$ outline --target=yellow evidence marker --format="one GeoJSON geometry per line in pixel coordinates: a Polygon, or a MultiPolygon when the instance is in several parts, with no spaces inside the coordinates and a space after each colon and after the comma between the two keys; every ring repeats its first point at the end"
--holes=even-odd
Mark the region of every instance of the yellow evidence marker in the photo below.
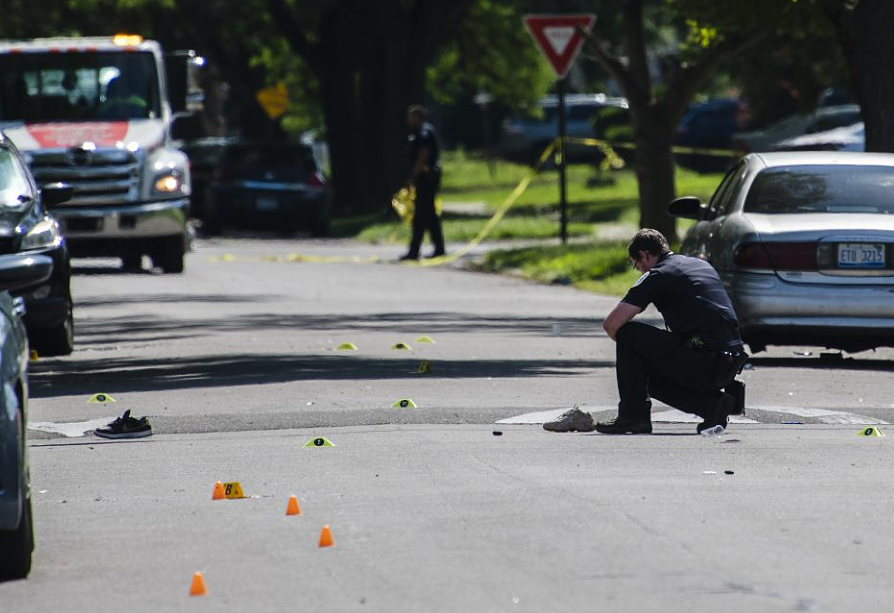
{"type": "Polygon", "coordinates": [[[420,374],[432,374],[433,372],[430,362],[426,361],[421,361],[416,372],[420,374]]]}
{"type": "Polygon", "coordinates": [[[416,338],[415,342],[420,343],[435,344],[435,341],[429,336],[421,336],[417,338],[416,338]]]}
{"type": "Polygon", "coordinates": [[[224,482],[223,485],[224,494],[226,499],[242,499],[247,497],[244,493],[240,482],[224,482]]]}
{"type": "Polygon", "coordinates": [[[111,403],[116,401],[112,396],[106,393],[96,393],[88,399],[87,403],[111,403]]]}
{"type": "Polygon", "coordinates": [[[396,402],[392,405],[392,408],[417,408],[417,406],[412,399],[407,398],[405,399],[401,399],[396,402]]]}
{"type": "Polygon", "coordinates": [[[348,342],[344,343],[342,343],[335,348],[340,351],[348,350],[351,351],[356,351],[358,350],[357,346],[352,343],[348,342]]]}
{"type": "Polygon", "coordinates": [[[401,342],[397,343],[391,347],[391,349],[398,350],[411,350],[411,347],[405,343],[401,342]]]}
{"type": "Polygon", "coordinates": [[[310,439],[303,447],[305,448],[324,447],[335,447],[335,444],[330,441],[324,437],[318,437],[310,439]]]}
{"type": "Polygon", "coordinates": [[[877,427],[868,427],[857,432],[857,436],[861,436],[870,437],[874,436],[877,437],[882,437],[886,435],[877,427]]]}

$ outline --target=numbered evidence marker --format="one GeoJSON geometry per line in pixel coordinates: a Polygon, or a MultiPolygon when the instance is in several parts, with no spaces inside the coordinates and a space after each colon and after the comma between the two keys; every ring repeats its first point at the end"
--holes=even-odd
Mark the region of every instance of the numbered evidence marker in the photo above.
{"type": "Polygon", "coordinates": [[[116,401],[112,396],[106,393],[96,393],[88,399],[87,403],[111,403],[116,401]]]}
{"type": "Polygon", "coordinates": [[[224,495],[226,499],[242,499],[247,497],[244,493],[240,482],[224,482],[223,484],[224,495]]]}
{"type": "Polygon", "coordinates": [[[405,343],[401,342],[398,342],[391,347],[391,349],[398,350],[411,350],[411,347],[405,343]]]}
{"type": "Polygon", "coordinates": [[[435,341],[429,336],[419,336],[415,341],[416,343],[420,343],[435,344],[435,341]]]}
{"type": "Polygon", "coordinates": [[[868,427],[861,430],[856,434],[858,436],[873,437],[871,436],[879,437],[886,436],[879,428],[875,427],[868,427]]]}
{"type": "Polygon", "coordinates": [[[304,448],[325,447],[333,447],[336,445],[324,437],[317,437],[311,439],[303,446],[304,448]]]}
{"type": "Polygon", "coordinates": [[[356,351],[359,349],[353,343],[348,342],[338,345],[336,349],[340,351],[356,351]]]}
{"type": "Polygon", "coordinates": [[[434,372],[429,361],[421,361],[418,367],[416,372],[420,374],[430,374],[434,372]]]}
{"type": "Polygon", "coordinates": [[[412,399],[407,398],[405,399],[401,399],[395,402],[392,406],[392,408],[417,408],[417,406],[412,399]]]}

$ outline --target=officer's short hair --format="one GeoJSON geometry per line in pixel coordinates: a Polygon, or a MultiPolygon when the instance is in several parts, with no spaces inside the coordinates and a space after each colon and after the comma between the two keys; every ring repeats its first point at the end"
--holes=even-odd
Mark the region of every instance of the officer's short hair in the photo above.
{"type": "Polygon", "coordinates": [[[421,119],[426,119],[427,115],[427,109],[421,105],[415,104],[408,107],[407,112],[408,115],[418,115],[421,119]]]}
{"type": "Polygon", "coordinates": [[[668,241],[660,231],[649,228],[643,228],[636,233],[628,245],[628,253],[631,258],[638,259],[640,251],[645,251],[653,255],[658,256],[670,250],[668,241]]]}

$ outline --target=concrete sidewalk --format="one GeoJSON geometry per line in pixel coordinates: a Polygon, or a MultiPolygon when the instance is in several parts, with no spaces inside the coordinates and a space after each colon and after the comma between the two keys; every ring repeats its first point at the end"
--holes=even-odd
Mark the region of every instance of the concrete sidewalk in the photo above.
{"type": "Polygon", "coordinates": [[[160,435],[137,441],[110,442],[92,438],[33,442],[30,447],[38,547],[30,580],[0,584],[3,611],[445,611],[881,611],[894,594],[894,531],[890,531],[894,437],[857,437],[857,426],[789,426],[741,425],[719,439],[693,435],[691,425],[660,425],[653,436],[550,434],[535,426],[390,426],[209,434],[160,435]],[[217,481],[241,481],[249,500],[211,501],[212,486],[217,481]],[[202,599],[187,596],[192,573],[202,569],[210,593],[202,599]],[[316,543],[323,525],[330,525],[337,546],[321,550],[316,543]],[[295,518],[284,515],[288,495],[297,494],[303,513],[295,518]],[[327,436],[336,448],[302,448],[313,436],[327,436]]]}

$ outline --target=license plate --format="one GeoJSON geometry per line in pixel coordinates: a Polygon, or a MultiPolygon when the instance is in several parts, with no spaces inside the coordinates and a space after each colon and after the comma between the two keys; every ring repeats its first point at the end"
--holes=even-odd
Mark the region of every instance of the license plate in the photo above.
{"type": "Polygon", "coordinates": [[[881,244],[847,243],[842,243],[838,245],[838,264],[839,268],[885,268],[885,246],[881,244]]]}
{"type": "Polygon", "coordinates": [[[268,197],[258,197],[256,200],[256,208],[260,211],[265,211],[276,210],[278,207],[278,202],[276,198],[268,197]]]}

